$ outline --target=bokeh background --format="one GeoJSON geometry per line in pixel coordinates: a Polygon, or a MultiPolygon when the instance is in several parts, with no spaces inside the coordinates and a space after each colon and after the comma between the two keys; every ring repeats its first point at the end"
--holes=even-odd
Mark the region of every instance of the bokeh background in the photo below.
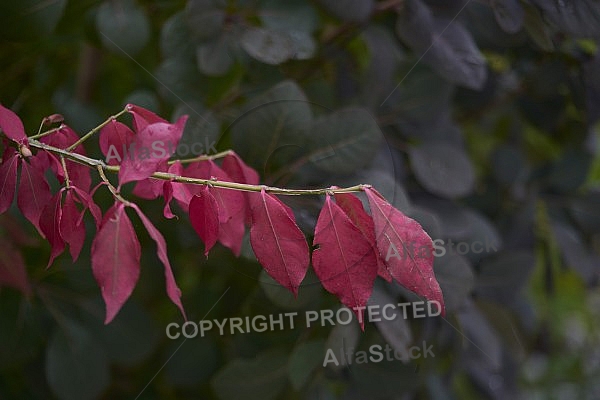
{"type": "MultiPolygon", "coordinates": [[[[0,399],[600,399],[600,132],[598,122],[600,115],[600,2],[593,0],[236,0],[144,1],[123,0],[5,0],[0,3],[0,102],[20,114],[30,135],[36,132],[42,117],[58,112],[81,135],[129,103],[144,106],[171,120],[189,114],[184,143],[215,143],[218,150],[233,148],[261,174],[262,182],[285,187],[311,188],[371,182],[401,211],[419,221],[434,240],[488,244],[483,253],[450,251],[435,260],[435,272],[445,296],[447,317],[398,319],[393,323],[368,323],[363,334],[356,325],[287,329],[279,331],[169,340],[164,327],[182,318],[164,294],[164,280],[153,242],[136,222],[142,246],[142,275],[132,297],[112,324],[103,326],[104,307],[90,268],[88,237],[81,259],[74,265],[65,254],[46,271],[49,247],[15,209],[0,217],[0,269],[9,270],[21,257],[27,266],[29,286],[0,281],[0,399]],[[396,350],[425,342],[432,345],[435,356],[413,360],[322,367],[326,349],[390,344],[396,350]]],[[[169,254],[190,321],[340,308],[339,302],[324,290],[310,271],[297,299],[266,276],[246,243],[240,259],[218,245],[206,260],[201,243],[181,209],[178,220],[164,220],[161,201],[138,201],[168,240],[169,254]]],[[[285,198],[310,241],[322,197],[285,198]]],[[[378,280],[371,303],[383,304],[414,300],[408,290],[378,280]]],[[[107,191],[99,190],[95,198],[105,211],[112,201],[107,191]]],[[[88,153],[101,157],[97,142],[88,142],[88,153]]]]}

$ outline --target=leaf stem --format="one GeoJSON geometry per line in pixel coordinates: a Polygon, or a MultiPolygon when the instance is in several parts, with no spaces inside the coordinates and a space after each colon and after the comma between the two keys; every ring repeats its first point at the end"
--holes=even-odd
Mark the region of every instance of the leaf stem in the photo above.
{"type": "Polygon", "coordinates": [[[213,160],[225,157],[230,154],[232,154],[232,150],[225,150],[225,151],[213,154],[214,155],[201,155],[197,157],[186,159],[169,161],[168,164],[171,165],[177,162],[178,161],[182,164],[189,164],[194,162],[201,161],[213,160]]]}
{"type": "Polygon", "coordinates": [[[31,136],[27,139],[34,139],[36,140],[54,133],[65,127],[64,123],[59,126],[44,132],[40,133],[38,131],[38,134],[31,136]]]}
{"type": "Polygon", "coordinates": [[[116,119],[127,112],[129,111],[126,107],[118,113],[108,118],[102,123],[91,130],[86,134],[66,149],[67,151],[71,151],[74,149],[105,126],[109,124],[111,121],[116,119]]]}

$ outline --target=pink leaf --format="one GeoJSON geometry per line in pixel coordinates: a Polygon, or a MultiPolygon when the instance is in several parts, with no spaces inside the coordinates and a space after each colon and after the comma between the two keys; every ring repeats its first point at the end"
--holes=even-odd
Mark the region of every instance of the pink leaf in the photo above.
{"type": "Polygon", "coordinates": [[[373,290],[374,282],[377,276],[377,257],[370,242],[352,222],[338,205],[331,201],[331,197],[327,194],[325,204],[319,216],[315,230],[314,243],[320,247],[313,252],[312,258],[314,270],[326,290],[338,297],[342,303],[354,311],[362,328],[364,329],[363,311],[373,290]]]}
{"type": "Polygon", "coordinates": [[[145,129],[148,125],[161,122],[162,123],[166,123],[168,122],[154,113],[142,107],[135,105],[131,104],[127,104],[126,107],[128,111],[132,114],[133,118],[134,128],[138,133],[145,129]]]}
{"type": "Polygon", "coordinates": [[[91,193],[84,191],[77,187],[73,186],[70,188],[76,192],[78,198],[74,198],[83,205],[85,211],[86,209],[89,210],[95,221],[96,225],[96,229],[99,229],[102,220],[102,216],[101,209],[95,204],[93,200],[92,195],[95,191],[101,184],[93,189],[91,193]]]}
{"type": "Polygon", "coordinates": [[[110,123],[101,129],[99,139],[99,145],[102,152],[108,165],[117,165],[121,163],[128,154],[129,147],[135,138],[134,132],[126,125],[113,119],[110,123]]]}
{"type": "Polygon", "coordinates": [[[218,241],[224,246],[230,249],[237,258],[241,253],[242,245],[245,232],[244,219],[244,215],[241,211],[238,215],[233,217],[226,222],[220,224],[219,236],[218,241]]]}
{"type": "MultiPolygon", "coordinates": [[[[218,239],[221,244],[230,249],[237,257],[241,253],[241,249],[245,230],[244,226],[245,212],[244,194],[238,191],[224,188],[213,187],[209,187],[209,191],[214,197],[218,205],[220,226],[218,239]]],[[[221,181],[232,181],[230,176],[211,160],[207,160],[191,164],[185,171],[186,176],[204,179],[210,179],[215,178],[221,181]]],[[[190,188],[190,193],[197,194],[201,189],[190,188]]]]}
{"type": "Polygon", "coordinates": [[[383,259],[379,253],[376,242],[374,224],[372,217],[366,212],[360,199],[351,193],[336,193],[335,198],[336,202],[372,245],[377,256],[378,274],[388,282],[392,282],[392,277],[387,268],[383,259]]]}
{"type": "Polygon", "coordinates": [[[43,174],[38,170],[26,162],[22,162],[17,202],[19,208],[23,214],[36,228],[43,237],[44,235],[39,226],[39,220],[45,205],[49,202],[52,197],[49,186],[43,174]]]}
{"type": "MultiPolygon", "coordinates": [[[[133,194],[139,197],[144,199],[151,200],[156,198],[163,194],[163,182],[165,181],[151,178],[147,178],[137,182],[133,190],[133,194]]],[[[168,168],[168,164],[166,160],[165,160],[158,164],[155,172],[167,172],[168,168]]]]}
{"type": "Polygon", "coordinates": [[[170,207],[170,204],[173,198],[173,187],[172,183],[167,181],[163,183],[163,195],[165,202],[165,204],[163,210],[163,214],[165,218],[170,219],[171,219],[176,217],[173,213],[170,207]]]}
{"type": "Polygon", "coordinates": [[[218,220],[219,211],[217,203],[214,197],[206,186],[192,198],[189,204],[189,215],[191,224],[194,229],[205,245],[205,256],[207,256],[210,250],[218,240],[219,234],[219,218],[218,220]]]}
{"type": "Polygon", "coordinates": [[[374,222],[377,246],[386,263],[389,272],[396,281],[411,291],[431,301],[438,301],[442,308],[442,316],[445,312],[442,292],[433,272],[433,243],[429,236],[416,221],[408,217],[385,201],[381,195],[373,189],[365,189],[369,202],[374,222]]]}
{"type": "MultiPolygon", "coordinates": [[[[226,156],[223,161],[222,166],[223,171],[235,182],[256,185],[258,185],[260,180],[258,173],[253,169],[244,163],[242,159],[235,153],[232,152],[226,156]]],[[[249,193],[243,193],[244,199],[244,208],[245,220],[248,225],[251,221],[251,208],[249,200],[249,193]]]]}
{"type": "Polygon", "coordinates": [[[28,142],[25,132],[23,124],[19,117],[12,111],[4,107],[0,103],[0,128],[7,137],[12,140],[21,144],[27,144],[28,142]]]}
{"type": "MultiPolygon", "coordinates": [[[[75,143],[79,138],[76,132],[66,125],[62,125],[60,129],[52,134],[41,138],[40,141],[44,143],[58,148],[65,149],[75,143]]],[[[85,190],[89,190],[91,183],[90,168],[70,160],[65,160],[68,174],[72,184],[77,186],[85,190]]],[[[64,174],[62,166],[57,157],[47,152],[38,152],[35,158],[47,156],[40,164],[45,164],[44,169],[50,167],[59,179],[61,183],[64,182],[64,174]]],[[[82,155],[86,155],[84,147],[80,144],[74,150],[74,152],[82,155]]]]}
{"type": "Polygon", "coordinates": [[[181,291],[177,285],[175,280],[169,260],[168,260],[166,243],[161,233],[155,228],[151,222],[142,212],[137,205],[131,203],[131,206],[137,213],[149,234],[157,245],[157,254],[164,266],[166,283],[166,289],[168,296],[175,305],[179,308],[185,319],[187,319],[181,300],[181,291]]]}
{"type": "Polygon", "coordinates": [[[133,227],[126,213],[124,203],[116,203],[106,213],[101,226],[92,244],[91,259],[93,274],[101,290],[106,306],[106,315],[105,324],[110,323],[130,296],[137,283],[140,272],[141,247],[133,227]]]}
{"type": "Polygon", "coordinates": [[[252,210],[252,222],[250,232],[250,242],[259,262],[270,276],[297,296],[298,287],[304,278],[309,265],[309,249],[304,235],[293,219],[289,216],[288,212],[276,198],[262,190],[260,194],[255,193],[251,194],[252,210]]]}
{"type": "Polygon", "coordinates": [[[83,246],[85,240],[86,232],[84,224],[79,218],[79,212],[74,199],[74,195],[72,190],[67,190],[62,209],[62,216],[60,222],[60,233],[64,241],[69,244],[69,250],[74,263],[77,260],[83,246]]]}
{"type": "Polygon", "coordinates": [[[222,168],[235,182],[250,184],[255,185],[259,184],[260,179],[258,173],[252,168],[246,164],[236,153],[232,152],[223,159],[222,168]]]}
{"type": "MultiPolygon", "coordinates": [[[[173,191],[172,195],[177,201],[180,207],[186,212],[188,211],[188,207],[192,197],[193,196],[192,191],[194,185],[184,184],[183,183],[171,182],[172,190],[173,191]]],[[[178,161],[169,166],[168,172],[175,175],[184,176],[185,172],[183,165],[178,161]]],[[[194,190],[195,193],[198,190],[194,190]]]]}
{"type": "Polygon", "coordinates": [[[41,229],[51,246],[51,253],[47,268],[51,266],[55,258],[63,252],[65,248],[65,243],[61,235],[60,228],[62,213],[61,201],[62,199],[62,190],[53,196],[45,206],[41,215],[39,223],[41,229]]]}
{"type": "Polygon", "coordinates": [[[162,162],[168,159],[174,152],[183,132],[187,116],[183,116],[174,124],[160,122],[148,125],[140,132],[136,135],[134,140],[131,145],[132,149],[131,154],[122,162],[119,174],[119,181],[120,185],[133,181],[137,181],[145,179],[151,176],[162,162]]]}
{"type": "Polygon", "coordinates": [[[4,213],[11,205],[13,201],[16,188],[17,176],[17,168],[20,161],[19,157],[16,153],[7,158],[3,158],[3,162],[0,165],[0,214],[4,213]]]}

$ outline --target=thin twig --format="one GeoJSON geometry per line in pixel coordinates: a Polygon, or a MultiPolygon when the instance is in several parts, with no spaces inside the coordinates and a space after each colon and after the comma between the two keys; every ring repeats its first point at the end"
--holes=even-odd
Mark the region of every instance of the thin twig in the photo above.
{"type": "Polygon", "coordinates": [[[89,132],[74,143],[65,150],[70,151],[74,149],[105,126],[109,124],[111,121],[116,119],[125,113],[129,111],[125,108],[118,113],[110,117],[102,123],[94,128],[89,132]]]}
{"type": "MultiPolygon", "coordinates": [[[[209,185],[222,188],[236,190],[251,192],[259,192],[263,190],[272,194],[287,195],[319,195],[341,193],[359,192],[371,187],[371,185],[365,184],[361,184],[344,188],[292,189],[282,188],[263,185],[254,185],[225,181],[220,181],[216,179],[204,179],[182,176],[165,172],[155,172],[149,177],[154,179],[171,181],[181,183],[200,185],[209,185]]],[[[29,141],[30,146],[38,149],[45,150],[89,167],[96,168],[105,182],[111,186],[109,181],[104,175],[105,171],[113,173],[118,173],[121,167],[107,165],[104,161],[87,157],[70,151],[45,144],[34,139],[29,141]]],[[[113,187],[114,191],[113,194],[118,195],[118,191],[113,187]]],[[[216,155],[206,157],[215,157],[216,155]]]]}

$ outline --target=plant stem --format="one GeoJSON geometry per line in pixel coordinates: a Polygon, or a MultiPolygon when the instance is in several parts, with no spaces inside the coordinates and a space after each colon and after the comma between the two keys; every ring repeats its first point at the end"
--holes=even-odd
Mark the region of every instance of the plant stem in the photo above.
{"type": "Polygon", "coordinates": [[[118,118],[122,115],[129,111],[125,108],[118,113],[110,117],[102,123],[94,128],[89,132],[74,143],[65,150],[70,152],[97,132],[112,121],[118,118]]]}
{"type": "Polygon", "coordinates": [[[63,169],[65,176],[65,184],[68,189],[70,186],[70,181],[68,173],[66,166],[65,157],[61,155],[60,158],[61,165],[63,169]]]}
{"type": "MultiPolygon", "coordinates": [[[[361,184],[344,188],[292,189],[274,187],[263,185],[254,185],[224,181],[220,181],[216,179],[204,179],[189,177],[163,172],[156,172],[151,175],[151,178],[189,184],[202,185],[209,185],[222,188],[236,190],[251,192],[259,192],[264,189],[265,191],[273,194],[286,195],[319,195],[341,193],[359,192],[371,187],[371,185],[365,184],[361,184]]],[[[105,171],[116,173],[120,172],[120,167],[107,165],[104,161],[90,158],[64,149],[57,148],[40,142],[34,139],[30,139],[29,146],[54,153],[81,164],[97,169],[103,181],[109,185],[114,195],[118,197],[121,201],[125,201],[112,186],[104,174],[105,171]]],[[[196,159],[200,160],[209,159],[224,155],[232,150],[205,157],[196,159]]]]}
{"type": "Polygon", "coordinates": [[[171,165],[177,162],[178,161],[182,164],[188,164],[199,161],[213,160],[225,157],[233,152],[230,150],[225,150],[225,151],[213,154],[214,155],[201,155],[197,157],[186,159],[169,161],[168,164],[171,165]]]}
{"type": "Polygon", "coordinates": [[[36,139],[36,140],[54,133],[65,127],[65,125],[61,124],[60,126],[49,130],[29,137],[28,139],[36,139]]]}

